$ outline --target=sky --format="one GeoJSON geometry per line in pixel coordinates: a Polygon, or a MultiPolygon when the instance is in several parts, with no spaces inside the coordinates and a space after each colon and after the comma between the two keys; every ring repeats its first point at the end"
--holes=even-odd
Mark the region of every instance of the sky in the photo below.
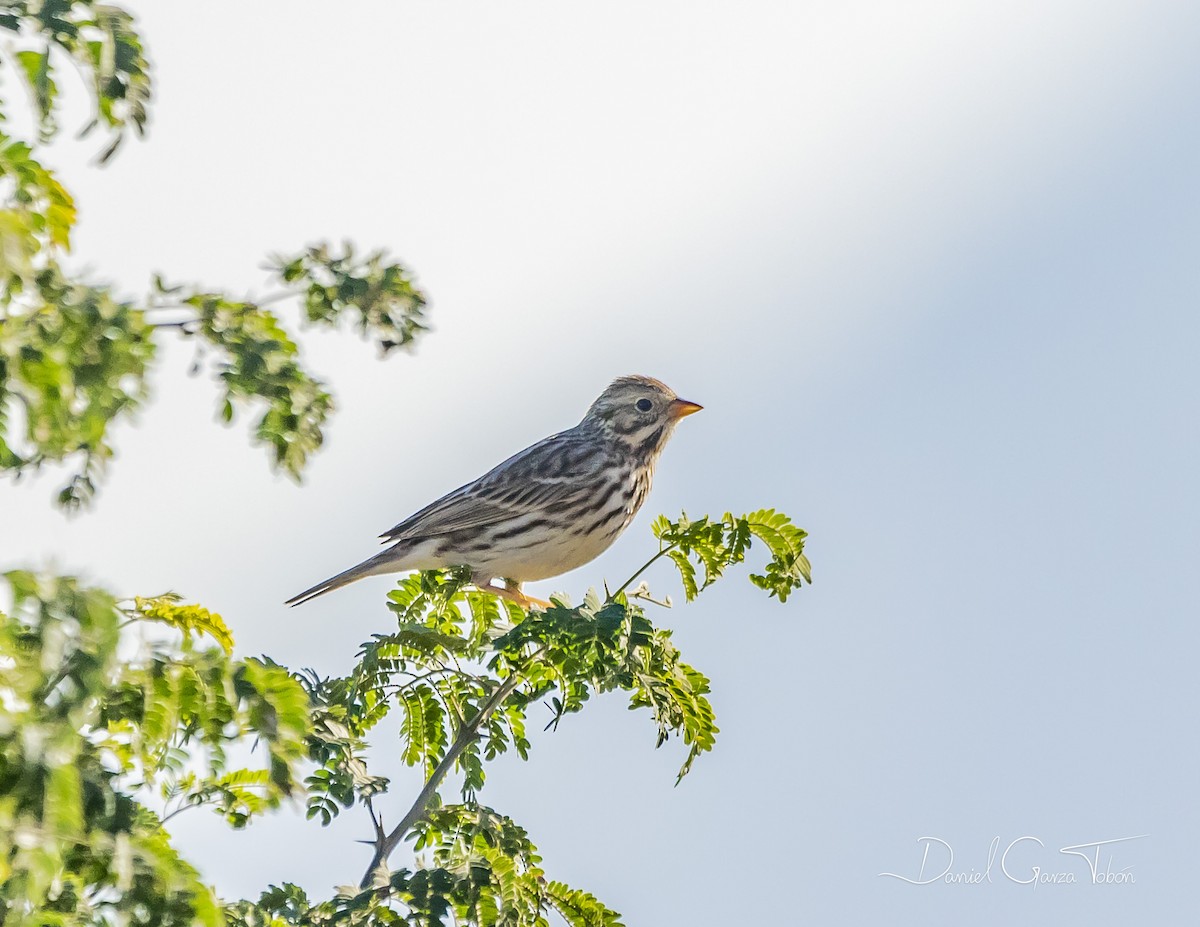
{"type": "MultiPolygon", "coordinates": [[[[544,435],[571,426],[613,376],[654,374],[706,410],[682,423],[663,457],[648,505],[617,544],[594,563],[530,590],[571,594],[624,578],[653,551],[652,516],[781,508],[807,530],[815,583],[780,606],[735,572],[690,605],[665,567],[648,578],[678,604],[661,615],[688,660],[711,678],[720,736],[677,789],[678,743],[655,750],[653,724],[612,694],[535,741],[530,761],[499,761],[482,798],[529,828],[549,875],[593,892],[633,924],[1192,924],[1198,914],[1193,859],[1200,830],[1195,729],[1199,439],[1200,7],[1188,2],[1070,2],[438,4],[422,2],[149,4],[127,3],[138,17],[158,79],[150,133],[102,169],[91,163],[99,142],[68,137],[47,152],[81,209],[73,260],[133,295],[155,274],[237,292],[267,293],[263,259],[323,239],[386,248],[408,265],[430,297],[433,330],[412,355],[381,360],[352,334],[306,334],[305,361],[332,384],[340,408],[302,487],[274,475],[241,426],[221,427],[211,378],[186,376],[191,350],[176,344],[162,352],[151,404],[115,434],[118,456],[92,510],[70,518],[51,508],[54,476],[1,486],[0,564],[57,568],[130,595],[175,589],[225,615],[244,653],[345,673],[361,640],[389,626],[386,578],[372,578],[294,610],[283,599],[374,552],[378,532],[544,435]]],[[[283,812],[237,833],[196,811],[177,819],[176,841],[226,897],[256,895],[268,882],[297,881],[317,892],[355,880],[367,861],[365,814],[324,829],[283,812]]],[[[395,817],[420,782],[399,768],[391,733],[374,745],[374,769],[394,776],[395,817]]],[[[83,90],[66,81],[67,98],[82,125],[83,90]]]]}

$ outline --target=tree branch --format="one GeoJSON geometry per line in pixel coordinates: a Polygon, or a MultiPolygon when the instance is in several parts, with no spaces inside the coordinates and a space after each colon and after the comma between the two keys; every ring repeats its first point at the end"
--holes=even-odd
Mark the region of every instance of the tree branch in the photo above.
{"type": "Polygon", "coordinates": [[[373,804],[372,796],[367,795],[365,799],[365,804],[371,819],[374,833],[373,844],[377,847],[385,837],[385,833],[381,817],[376,814],[373,804]]]}
{"type": "Polygon", "coordinates": [[[624,591],[640,576],[651,566],[661,558],[678,546],[678,541],[664,547],[639,568],[631,577],[614,592],[609,595],[610,600],[624,591]]]}
{"type": "Polygon", "coordinates": [[[47,680],[34,696],[34,700],[39,704],[45,704],[57,688],[76,668],[79,663],[77,651],[69,656],[51,678],[47,680]]]}
{"type": "MultiPolygon", "coordinates": [[[[409,810],[394,828],[385,835],[380,830],[376,844],[375,853],[360,883],[361,888],[369,887],[375,873],[400,843],[407,832],[421,819],[442,781],[468,746],[477,738],[479,727],[524,680],[520,671],[515,671],[492,694],[471,720],[461,726],[455,739],[428,779],[409,810]]],[[[530,663],[542,652],[540,648],[529,656],[530,663]]]]}

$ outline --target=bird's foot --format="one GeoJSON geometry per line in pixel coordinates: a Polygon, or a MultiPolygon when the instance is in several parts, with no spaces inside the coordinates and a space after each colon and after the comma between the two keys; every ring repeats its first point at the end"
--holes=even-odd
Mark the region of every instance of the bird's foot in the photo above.
{"type": "Polygon", "coordinates": [[[476,576],[471,580],[480,590],[493,594],[512,602],[527,610],[534,607],[548,609],[552,606],[548,601],[525,595],[521,589],[521,584],[513,581],[505,581],[505,586],[497,586],[492,584],[492,576],[476,576]]]}

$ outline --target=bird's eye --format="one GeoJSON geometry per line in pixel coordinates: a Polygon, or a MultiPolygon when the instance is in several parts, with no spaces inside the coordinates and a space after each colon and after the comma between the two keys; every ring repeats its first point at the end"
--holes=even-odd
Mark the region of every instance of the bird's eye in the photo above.
{"type": "Polygon", "coordinates": [[[643,398],[637,401],[636,406],[637,409],[642,412],[649,412],[652,407],[652,403],[648,398],[643,398]]]}

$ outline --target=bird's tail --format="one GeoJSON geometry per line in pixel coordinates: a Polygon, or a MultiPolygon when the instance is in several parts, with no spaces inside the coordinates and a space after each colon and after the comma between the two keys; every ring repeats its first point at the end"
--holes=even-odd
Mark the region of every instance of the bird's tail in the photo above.
{"type": "Polygon", "coordinates": [[[286,601],[284,604],[292,606],[301,604],[314,598],[368,576],[397,571],[395,549],[388,549],[351,568],[321,582],[286,601]]]}

